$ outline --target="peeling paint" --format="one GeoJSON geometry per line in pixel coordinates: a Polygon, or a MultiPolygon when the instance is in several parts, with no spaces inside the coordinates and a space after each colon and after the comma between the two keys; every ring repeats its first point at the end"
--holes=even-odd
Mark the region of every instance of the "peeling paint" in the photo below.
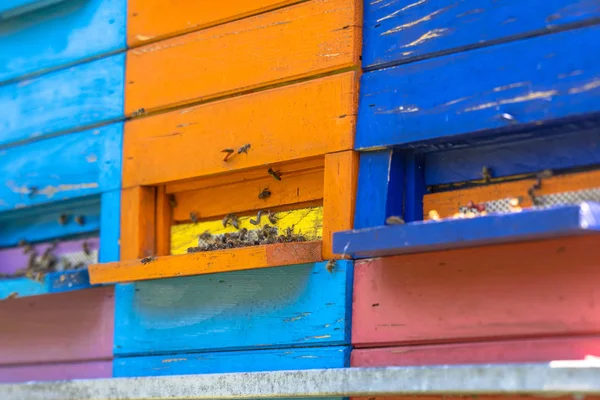
{"type": "MultiPolygon", "coordinates": [[[[401,13],[409,9],[419,5],[426,2],[428,0],[420,0],[416,2],[408,5],[388,15],[377,20],[377,22],[381,22],[388,19],[393,18],[400,13],[401,13]]],[[[373,4],[375,3],[370,3],[373,4]]]]}
{"type": "Polygon", "coordinates": [[[520,87],[527,86],[531,85],[531,82],[517,82],[512,84],[501,86],[495,87],[492,89],[495,93],[496,92],[507,90],[514,88],[520,87]]]}
{"type": "Polygon", "coordinates": [[[449,9],[451,7],[445,7],[445,8],[437,10],[417,20],[400,25],[382,33],[381,36],[397,33],[401,31],[415,26],[423,22],[429,21],[435,16],[449,9]]]}
{"type": "Polygon", "coordinates": [[[552,96],[557,94],[557,90],[551,90],[547,91],[542,91],[532,92],[526,95],[511,98],[502,100],[495,102],[491,102],[464,109],[465,112],[477,111],[502,105],[519,103],[529,101],[543,99],[550,100],[552,96]]]}
{"type": "MultiPolygon", "coordinates": [[[[83,183],[81,184],[62,184],[55,186],[49,185],[44,188],[37,191],[36,196],[40,195],[44,195],[49,198],[53,197],[57,193],[73,191],[89,189],[94,189],[99,187],[98,183],[83,183]]],[[[26,186],[20,186],[16,185],[14,181],[8,181],[6,185],[13,193],[27,195],[30,193],[30,188],[26,186]]]]}
{"type": "Polygon", "coordinates": [[[568,92],[570,94],[576,94],[584,92],[598,88],[600,88],[600,79],[595,79],[591,81],[582,86],[578,87],[571,88],[568,92]]]}
{"type": "Polygon", "coordinates": [[[582,74],[585,72],[582,70],[577,70],[567,73],[560,74],[558,75],[558,79],[562,79],[573,76],[577,76],[582,74]]]}
{"type": "Polygon", "coordinates": [[[320,336],[316,336],[308,337],[304,340],[321,339],[326,339],[331,338],[331,335],[322,335],[320,336]]]}
{"type": "Polygon", "coordinates": [[[297,316],[284,319],[283,322],[294,322],[299,320],[307,316],[311,315],[311,313],[309,312],[304,312],[302,313],[301,313],[297,316]]]}
{"type": "Polygon", "coordinates": [[[178,362],[187,361],[187,358],[174,358],[170,359],[165,359],[160,362],[164,363],[169,363],[178,362]]]}
{"type": "Polygon", "coordinates": [[[136,34],[136,38],[141,41],[145,41],[150,40],[154,38],[154,36],[146,36],[138,34],[137,36],[136,34]]]}
{"type": "Polygon", "coordinates": [[[439,28],[441,29],[436,29],[429,31],[420,37],[416,40],[406,45],[402,46],[402,48],[411,47],[419,45],[429,40],[433,39],[437,37],[443,36],[448,29],[446,28],[439,28]]]}
{"type": "Polygon", "coordinates": [[[86,157],[86,161],[89,163],[93,163],[97,162],[98,159],[96,155],[95,154],[91,154],[87,156],[86,157]]]}

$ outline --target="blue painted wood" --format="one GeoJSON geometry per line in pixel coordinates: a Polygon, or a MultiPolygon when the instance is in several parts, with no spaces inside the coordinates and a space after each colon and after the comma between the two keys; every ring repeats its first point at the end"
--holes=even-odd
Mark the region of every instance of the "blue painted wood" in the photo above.
{"type": "Polygon", "coordinates": [[[308,264],[133,283],[116,286],[115,341],[114,355],[137,355],[197,351],[266,349],[280,347],[299,347],[350,344],[350,311],[353,270],[352,262],[339,260],[332,274],[325,269],[326,263],[308,264]]]}
{"type": "Polygon", "coordinates": [[[119,261],[120,253],[120,231],[121,191],[117,190],[101,194],[100,226],[100,238],[99,261],[101,263],[119,261]]]}
{"type": "Polygon", "coordinates": [[[344,249],[353,258],[376,257],[495,244],[598,232],[600,231],[600,203],[583,203],[579,205],[562,206],[545,209],[528,209],[519,213],[495,214],[469,219],[449,219],[437,221],[425,221],[402,225],[387,226],[335,233],[333,241],[333,251],[338,254],[344,249]]]}
{"type": "MultiPolygon", "coordinates": [[[[38,73],[119,51],[124,51],[126,47],[126,0],[66,0],[57,4],[19,15],[7,20],[0,21],[0,83],[34,73],[38,73]]],[[[8,3],[4,0],[1,3],[8,8],[26,2],[31,4],[32,0],[12,0],[8,3]]]]}
{"type": "Polygon", "coordinates": [[[451,141],[462,135],[498,131],[502,133],[550,123],[562,118],[582,116],[600,112],[600,66],[596,42],[600,34],[600,27],[593,26],[485,48],[367,73],[362,76],[356,144],[357,149],[438,141],[451,141]]]}
{"type": "Polygon", "coordinates": [[[600,129],[595,129],[550,136],[542,135],[532,139],[506,143],[494,143],[486,145],[453,150],[432,152],[425,155],[425,181],[427,185],[437,185],[481,179],[482,166],[488,166],[495,177],[509,176],[537,172],[547,169],[556,170],[576,168],[600,164],[600,129]]]}
{"type": "Polygon", "coordinates": [[[123,123],[118,123],[86,131],[55,137],[1,150],[0,155],[0,212],[8,210],[74,198],[98,194],[103,192],[121,189],[121,162],[123,123]]]}
{"type": "Polygon", "coordinates": [[[521,0],[488,0],[466,1],[440,0],[431,1],[423,0],[402,1],[398,0],[389,1],[365,1],[365,10],[363,64],[365,68],[372,69],[446,52],[477,46],[483,46],[525,35],[545,33],[569,25],[594,20],[600,17],[600,9],[596,0],[528,0],[526,7],[521,0]]]}
{"type": "Polygon", "coordinates": [[[27,297],[55,293],[59,293],[83,289],[90,288],[89,275],[87,269],[78,270],[55,272],[47,274],[42,282],[38,282],[34,280],[26,278],[21,278],[0,280],[0,300],[5,299],[11,296],[27,297]]]}
{"type": "Polygon", "coordinates": [[[354,228],[359,229],[374,226],[383,225],[389,215],[402,216],[403,212],[405,157],[401,152],[389,150],[360,153],[358,184],[354,228]]]}
{"type": "Polygon", "coordinates": [[[97,232],[100,228],[100,196],[91,196],[73,201],[67,201],[13,211],[0,213],[0,247],[7,247],[16,246],[21,239],[30,242],[37,242],[73,236],[81,234],[97,232]],[[84,225],[79,225],[74,220],[74,216],[84,216],[84,225]],[[67,215],[68,219],[65,225],[59,224],[59,217],[63,214],[67,215]]]}
{"type": "Polygon", "coordinates": [[[57,4],[66,0],[3,0],[3,2],[0,6],[0,20],[14,17],[23,14],[30,12],[52,5],[57,4]]]}
{"type": "Polygon", "coordinates": [[[42,136],[75,129],[82,129],[87,126],[114,121],[123,118],[124,90],[124,55],[117,55],[58,71],[20,82],[0,86],[0,145],[38,138],[42,136]]]}
{"type": "Polygon", "coordinates": [[[405,181],[406,185],[405,191],[404,210],[404,220],[406,223],[423,220],[423,197],[426,193],[425,176],[425,159],[423,155],[412,152],[406,156],[406,177],[405,181]]]}
{"type": "Polygon", "coordinates": [[[191,354],[183,353],[169,355],[116,358],[113,362],[114,377],[161,376],[216,373],[251,372],[285,370],[297,370],[331,368],[341,368],[349,366],[350,346],[333,346],[329,347],[295,348],[243,351],[200,353],[191,354]]]}

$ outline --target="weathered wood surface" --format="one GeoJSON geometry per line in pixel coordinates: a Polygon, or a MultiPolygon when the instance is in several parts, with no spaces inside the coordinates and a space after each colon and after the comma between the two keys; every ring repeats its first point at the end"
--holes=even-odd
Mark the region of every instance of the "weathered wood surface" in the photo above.
{"type": "Polygon", "coordinates": [[[500,341],[461,343],[393,347],[353,350],[351,356],[351,367],[413,366],[430,365],[474,364],[507,363],[527,363],[548,362],[556,360],[582,360],[589,356],[600,357],[600,336],[575,336],[577,337],[559,338],[525,339],[500,341]]]}
{"type": "Polygon", "coordinates": [[[311,241],[309,242],[300,242],[282,243],[194,253],[180,255],[156,257],[150,261],[137,259],[125,259],[110,263],[89,265],[90,283],[97,284],[118,283],[136,281],[205,274],[253,269],[268,268],[321,261],[321,241],[311,241]]]}
{"type": "Polygon", "coordinates": [[[129,46],[135,46],[167,37],[202,29],[270,11],[274,9],[298,3],[303,0],[248,0],[224,2],[220,0],[177,0],[166,3],[161,0],[128,0],[128,32],[127,36],[129,46]]]}
{"type": "Polygon", "coordinates": [[[600,17],[600,9],[596,0],[531,0],[525,8],[520,0],[497,1],[487,0],[472,2],[455,2],[448,0],[431,1],[421,0],[405,1],[393,0],[391,1],[365,1],[365,10],[363,66],[369,69],[379,68],[388,65],[471,47],[489,45],[499,41],[514,39],[519,36],[548,33],[570,24],[591,22],[600,17]]]}
{"type": "Polygon", "coordinates": [[[2,325],[0,332],[0,364],[6,365],[17,364],[52,362],[81,361],[112,358],[114,319],[114,296],[112,287],[104,287],[50,295],[0,301],[0,318],[2,325]]]}
{"type": "MultiPolygon", "coordinates": [[[[12,14],[12,18],[2,21],[2,10],[27,3],[33,3],[33,0],[3,0],[0,6],[0,82],[72,64],[125,49],[126,41],[126,0],[65,0],[57,4],[19,15],[12,14]]],[[[57,2],[60,0],[45,0],[37,3],[57,2]]]]}
{"type": "Polygon", "coordinates": [[[503,129],[510,130],[546,124],[560,118],[581,116],[600,111],[597,98],[600,93],[600,70],[598,66],[595,40],[600,34],[600,27],[593,26],[489,47],[368,73],[362,76],[356,144],[357,149],[394,145],[404,145],[437,140],[450,141],[454,136],[503,129]]]}
{"type": "Polygon", "coordinates": [[[190,354],[186,353],[166,355],[118,358],[114,359],[114,377],[159,376],[195,374],[292,370],[328,368],[341,368],[349,366],[350,346],[332,346],[330,347],[289,348],[284,349],[198,353],[190,354]]]}
{"type": "Polygon", "coordinates": [[[41,282],[36,281],[25,277],[0,280],[0,300],[12,301],[15,298],[29,297],[55,293],[61,293],[90,288],[89,275],[87,269],[83,269],[54,272],[46,274],[41,282]]]}
{"type": "Polygon", "coordinates": [[[135,111],[144,108],[146,112],[237,93],[301,78],[359,65],[362,17],[360,9],[354,0],[316,0],[302,3],[219,26],[130,50],[127,57],[125,113],[129,115],[135,111]]]}
{"type": "Polygon", "coordinates": [[[132,187],[134,188],[124,189],[121,194],[121,211],[120,230],[122,239],[120,243],[120,260],[132,260],[149,256],[154,255],[155,251],[156,227],[155,228],[156,210],[155,200],[156,190],[154,187],[132,187]]]}
{"type": "Polygon", "coordinates": [[[97,194],[121,189],[121,176],[122,122],[81,132],[51,138],[1,150],[0,155],[0,212],[7,210],[97,194]]]}
{"type": "Polygon", "coordinates": [[[348,344],[349,340],[352,262],[340,260],[331,274],[327,271],[324,263],[307,264],[284,267],[245,271],[125,284],[116,286],[115,355],[135,355],[170,352],[255,349],[265,349],[271,347],[298,347],[348,344]]]}
{"type": "MultiPolygon", "coordinates": [[[[239,97],[130,121],[125,125],[123,178],[125,187],[162,183],[310,157],[351,149],[353,145],[358,87],[355,72],[343,74],[239,97]],[[237,152],[225,163],[222,149],[233,148],[237,152]],[[246,154],[237,154],[238,149],[247,144],[252,145],[246,154]],[[161,159],[161,163],[155,163],[157,156],[161,159]]],[[[219,73],[225,74],[220,66],[219,73]]],[[[184,87],[192,86],[189,81],[184,87]]]]}
{"type": "Polygon", "coordinates": [[[543,241],[464,249],[375,259],[357,262],[354,286],[352,342],[354,346],[363,347],[402,344],[459,342],[467,340],[584,334],[597,334],[600,330],[600,317],[595,307],[600,292],[596,284],[599,272],[596,251],[599,235],[582,237],[564,238],[543,241]]]}
{"type": "Polygon", "coordinates": [[[112,361],[107,360],[103,361],[97,361],[48,364],[26,365],[0,366],[0,383],[10,383],[38,381],[56,381],[78,379],[88,379],[111,378],[113,375],[112,371],[113,369],[112,361]]]}
{"type": "MultiPolygon", "coordinates": [[[[125,57],[121,54],[82,64],[22,81],[0,86],[0,145],[38,138],[42,136],[75,129],[81,129],[87,126],[114,121],[122,118],[124,97],[123,93],[125,61],[125,57]]],[[[20,47],[27,47],[20,43],[20,47]]]]}

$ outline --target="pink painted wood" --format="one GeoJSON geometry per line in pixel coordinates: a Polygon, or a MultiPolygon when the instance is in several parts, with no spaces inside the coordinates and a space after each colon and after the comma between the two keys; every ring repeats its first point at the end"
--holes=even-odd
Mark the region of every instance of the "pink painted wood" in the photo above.
{"type": "Polygon", "coordinates": [[[112,377],[112,361],[108,360],[101,361],[51,364],[26,365],[4,366],[0,366],[0,383],[13,383],[33,381],[51,381],[60,380],[87,379],[108,378],[112,377]]]}
{"type": "Polygon", "coordinates": [[[597,255],[600,234],[533,242],[512,244],[382,258],[357,262],[355,268],[352,341],[356,347],[378,347],[384,345],[426,343],[443,343],[467,341],[474,339],[549,336],[600,333],[600,313],[596,307],[600,304],[600,259],[597,255]]]}
{"type": "Polygon", "coordinates": [[[428,345],[417,345],[396,347],[361,349],[351,351],[351,366],[359,367],[410,366],[463,364],[548,362],[555,360],[581,360],[588,356],[600,357],[600,336],[586,336],[582,337],[527,339],[503,341],[428,345]]]}
{"type": "Polygon", "coordinates": [[[102,287],[72,292],[0,301],[0,365],[52,362],[83,361],[112,358],[114,319],[114,293],[112,287],[102,287]]]}

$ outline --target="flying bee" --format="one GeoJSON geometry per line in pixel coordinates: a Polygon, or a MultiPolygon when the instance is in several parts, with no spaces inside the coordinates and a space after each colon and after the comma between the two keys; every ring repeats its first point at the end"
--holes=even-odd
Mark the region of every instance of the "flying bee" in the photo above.
{"type": "Polygon", "coordinates": [[[258,198],[262,200],[265,200],[270,197],[272,193],[271,192],[268,188],[265,188],[259,193],[258,198]]]}
{"type": "Polygon", "coordinates": [[[77,215],[74,220],[78,225],[83,226],[85,223],[85,217],[82,215],[77,215]]]}
{"type": "Polygon", "coordinates": [[[257,220],[251,219],[248,221],[253,225],[259,225],[262,217],[263,211],[261,210],[259,210],[257,214],[257,220]]]}
{"type": "Polygon", "coordinates": [[[487,166],[483,166],[482,169],[482,176],[485,183],[489,183],[491,181],[492,177],[491,169],[487,166]]]}
{"type": "Polygon", "coordinates": [[[197,213],[192,211],[189,216],[191,221],[195,224],[198,222],[198,217],[197,213]]]}
{"type": "Polygon", "coordinates": [[[226,153],[223,159],[224,162],[227,162],[231,155],[232,156],[234,154],[235,150],[230,148],[226,148],[221,151],[222,153],[226,153]]]}
{"type": "Polygon", "coordinates": [[[336,261],[335,259],[330,259],[326,265],[326,269],[329,273],[333,273],[333,272],[336,267],[336,261]]]}
{"type": "Polygon", "coordinates": [[[278,219],[275,214],[268,211],[268,218],[270,223],[274,225],[277,223],[278,219]]]}
{"type": "Polygon", "coordinates": [[[146,112],[144,108],[139,108],[139,109],[131,113],[133,118],[141,116],[145,114],[146,112]]]}
{"type": "Polygon", "coordinates": [[[177,203],[176,198],[174,194],[170,194],[168,199],[168,203],[171,208],[175,208],[177,205],[177,203]]]}
{"type": "Polygon", "coordinates": [[[248,150],[251,148],[251,144],[246,144],[239,148],[237,153],[240,154],[244,153],[248,154],[248,150]]]}
{"type": "Polygon", "coordinates": [[[386,219],[386,224],[389,225],[401,225],[405,223],[405,222],[402,217],[396,216],[391,216],[386,219]]]}
{"type": "Polygon", "coordinates": [[[82,244],[82,249],[84,253],[86,256],[90,256],[91,254],[91,250],[88,242],[86,241],[85,240],[82,244]]]}
{"type": "Polygon", "coordinates": [[[268,174],[272,176],[275,180],[281,181],[281,177],[282,173],[271,168],[269,168],[267,172],[268,172],[268,174]]]}
{"type": "Polygon", "coordinates": [[[67,223],[68,217],[66,214],[60,214],[58,218],[58,223],[61,225],[65,225],[67,223]]]}
{"type": "Polygon", "coordinates": [[[145,265],[146,264],[150,263],[156,260],[156,257],[154,256],[150,256],[143,258],[141,261],[141,263],[145,265]]]}

